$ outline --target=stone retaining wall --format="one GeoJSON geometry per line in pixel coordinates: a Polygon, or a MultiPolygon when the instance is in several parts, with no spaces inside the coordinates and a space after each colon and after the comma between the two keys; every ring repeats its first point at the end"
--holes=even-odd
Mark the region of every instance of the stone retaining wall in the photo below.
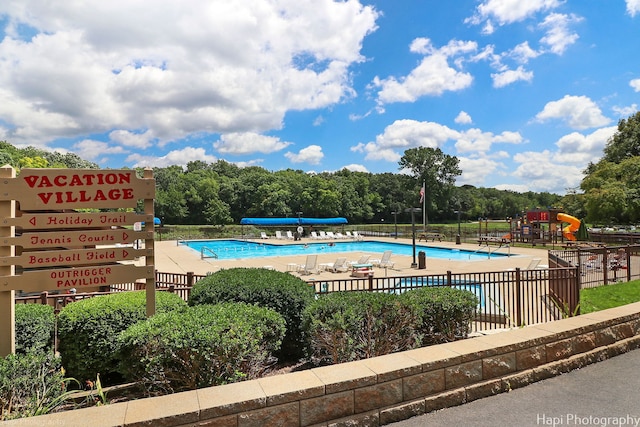
{"type": "Polygon", "coordinates": [[[29,426],[88,425],[94,427],[129,426],[200,426],[204,427],[291,426],[378,426],[507,391],[597,362],[640,347],[640,302],[626,306],[515,330],[348,363],[187,392],[0,423],[9,426],[29,426]]]}

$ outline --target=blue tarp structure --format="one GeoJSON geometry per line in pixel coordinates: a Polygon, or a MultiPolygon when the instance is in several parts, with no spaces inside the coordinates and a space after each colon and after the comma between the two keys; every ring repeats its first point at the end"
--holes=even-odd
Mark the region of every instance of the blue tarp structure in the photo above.
{"type": "Polygon", "coordinates": [[[345,218],[341,217],[331,218],[305,218],[303,217],[299,218],[296,217],[292,218],[242,218],[240,222],[241,225],[272,226],[287,226],[310,225],[338,225],[347,224],[348,222],[345,218]]]}

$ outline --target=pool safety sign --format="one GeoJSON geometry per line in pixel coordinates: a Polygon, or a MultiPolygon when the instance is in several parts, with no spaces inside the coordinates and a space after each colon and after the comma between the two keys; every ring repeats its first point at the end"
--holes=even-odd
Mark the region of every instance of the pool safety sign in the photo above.
{"type": "Polygon", "coordinates": [[[142,178],[134,170],[54,169],[22,169],[18,175],[10,166],[0,167],[0,333],[0,356],[14,352],[14,299],[16,290],[28,292],[59,291],[63,293],[74,287],[79,292],[96,290],[118,284],[134,283],[142,279],[147,284],[147,314],[154,314],[155,307],[154,235],[153,231],[155,183],[151,169],[145,170],[142,178]],[[141,202],[145,208],[143,213],[133,212],[141,202]],[[6,335],[11,337],[11,342],[5,339],[6,335]]]}

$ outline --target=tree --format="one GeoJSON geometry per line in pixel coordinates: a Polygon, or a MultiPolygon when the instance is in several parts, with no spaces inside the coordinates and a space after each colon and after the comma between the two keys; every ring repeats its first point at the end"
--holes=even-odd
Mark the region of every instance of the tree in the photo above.
{"type": "Polygon", "coordinates": [[[400,168],[409,171],[416,180],[416,187],[415,189],[416,199],[423,182],[425,183],[425,203],[427,214],[449,206],[449,202],[452,196],[456,177],[461,175],[462,171],[459,167],[459,160],[457,157],[444,154],[440,148],[420,147],[407,149],[399,162],[400,168]]]}
{"type": "Polygon", "coordinates": [[[604,150],[604,156],[603,160],[614,163],[619,163],[626,159],[631,157],[640,156],[640,111],[626,119],[619,120],[617,131],[608,142],[604,150]]]}

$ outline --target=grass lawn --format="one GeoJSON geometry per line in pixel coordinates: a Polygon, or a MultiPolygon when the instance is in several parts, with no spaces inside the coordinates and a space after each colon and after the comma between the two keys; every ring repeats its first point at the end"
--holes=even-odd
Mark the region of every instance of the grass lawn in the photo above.
{"type": "Polygon", "coordinates": [[[580,313],[584,314],[624,305],[631,303],[640,301],[640,280],[627,282],[586,289],[582,289],[580,293],[580,313]]]}

